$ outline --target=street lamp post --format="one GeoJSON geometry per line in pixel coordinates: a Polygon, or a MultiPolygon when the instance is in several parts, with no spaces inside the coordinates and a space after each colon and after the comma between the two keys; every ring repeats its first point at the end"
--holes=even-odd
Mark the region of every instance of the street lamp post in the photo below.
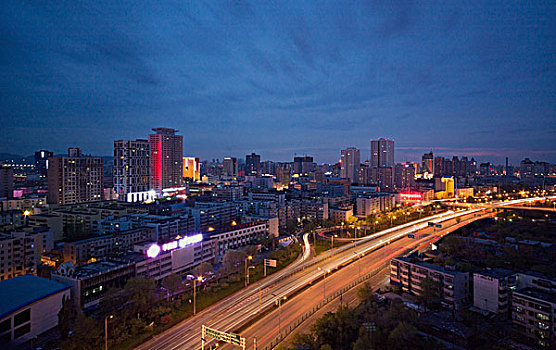
{"type": "Polygon", "coordinates": [[[196,283],[197,281],[201,282],[202,280],[202,276],[198,276],[195,280],[194,278],[194,300],[193,304],[194,310],[194,315],[196,315],[196,283]]]}
{"type": "Polygon", "coordinates": [[[109,349],[108,348],[108,319],[111,319],[115,316],[111,315],[107,315],[105,318],[105,350],[109,349]]]}
{"type": "Polygon", "coordinates": [[[252,256],[248,256],[245,260],[245,287],[247,287],[248,283],[248,261],[252,260],[252,256]]]}
{"type": "MultiPolygon", "coordinates": [[[[281,333],[281,304],[282,300],[287,300],[287,297],[285,296],[281,298],[278,298],[274,303],[278,305],[279,317],[279,336],[281,333]]],[[[273,294],[272,295],[276,297],[278,295],[273,294]]]]}
{"type": "Polygon", "coordinates": [[[255,267],[253,266],[248,266],[246,280],[248,286],[249,284],[249,276],[250,278],[249,270],[251,269],[255,269],[255,267]]]}
{"type": "MultiPolygon", "coordinates": [[[[327,299],[326,298],[325,288],[326,284],[326,274],[331,272],[331,270],[329,269],[324,271],[323,286],[323,300],[327,299]]],[[[319,266],[318,268],[319,272],[321,269],[319,266]]]]}

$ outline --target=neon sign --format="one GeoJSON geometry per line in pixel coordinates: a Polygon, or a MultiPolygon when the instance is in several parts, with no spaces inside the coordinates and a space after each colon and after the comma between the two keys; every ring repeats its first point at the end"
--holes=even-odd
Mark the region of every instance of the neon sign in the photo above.
{"type": "Polygon", "coordinates": [[[161,246],[155,243],[150,246],[146,252],[147,257],[152,258],[156,258],[161,252],[165,252],[180,248],[183,248],[190,245],[201,242],[203,239],[203,234],[197,234],[192,236],[188,236],[169,242],[165,243],[161,246]]]}
{"type": "Polygon", "coordinates": [[[422,198],[422,194],[420,193],[400,193],[400,196],[402,200],[421,200],[422,198]]]}

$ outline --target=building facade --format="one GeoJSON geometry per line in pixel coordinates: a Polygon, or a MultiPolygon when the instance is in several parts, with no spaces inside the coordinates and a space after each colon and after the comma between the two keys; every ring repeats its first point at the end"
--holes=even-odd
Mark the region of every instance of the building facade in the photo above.
{"type": "Polygon", "coordinates": [[[353,183],[358,182],[358,178],[360,165],[360,150],[353,147],[351,147],[341,151],[341,163],[340,178],[348,178],[353,183]]]}
{"type": "Polygon", "coordinates": [[[150,144],[148,140],[120,140],[114,141],[114,190],[120,200],[128,201],[134,197],[130,194],[137,193],[143,193],[147,192],[151,189],[150,182],[150,144]]]}
{"type": "Polygon", "coordinates": [[[172,187],[178,187],[182,185],[183,181],[183,135],[175,135],[178,130],[167,128],[154,128],[155,134],[149,134],[150,152],[150,181],[152,189],[160,193],[164,189],[172,187]]]}
{"type": "Polygon", "coordinates": [[[47,199],[48,203],[61,205],[72,204],[103,200],[104,159],[99,157],[86,156],[82,154],[80,148],[69,148],[67,157],[53,157],[48,159],[48,195],[47,199]]]}

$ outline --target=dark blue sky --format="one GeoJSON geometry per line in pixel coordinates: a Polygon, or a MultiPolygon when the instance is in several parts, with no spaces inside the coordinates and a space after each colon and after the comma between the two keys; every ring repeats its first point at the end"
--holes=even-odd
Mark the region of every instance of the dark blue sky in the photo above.
{"type": "Polygon", "coordinates": [[[111,155],[113,139],[145,138],[152,127],[175,127],[184,135],[184,154],[212,158],[258,152],[263,159],[290,160],[294,153],[314,155],[318,162],[332,162],[338,160],[340,147],[358,146],[368,158],[370,138],[387,137],[396,139],[397,160],[409,160],[431,149],[440,155],[462,154],[500,161],[507,154],[514,164],[523,156],[556,162],[556,1],[442,1],[433,6],[432,1],[226,1],[177,1],[173,2],[99,1],[71,1],[3,1],[0,10],[0,118],[2,137],[0,152],[27,154],[44,147],[62,153],[68,146],[79,146],[90,154],[111,155]]]}

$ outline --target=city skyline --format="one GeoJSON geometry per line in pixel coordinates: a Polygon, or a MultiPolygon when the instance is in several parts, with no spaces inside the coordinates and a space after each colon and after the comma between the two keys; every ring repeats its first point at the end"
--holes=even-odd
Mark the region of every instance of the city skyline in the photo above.
{"type": "Polygon", "coordinates": [[[396,161],[418,161],[422,154],[431,150],[437,155],[464,155],[501,164],[507,155],[513,165],[526,157],[555,163],[554,141],[556,128],[553,57],[556,51],[553,20],[556,8],[553,2],[483,4],[479,1],[465,4],[421,5],[405,2],[389,5],[377,3],[367,6],[359,3],[318,6],[314,3],[214,4],[188,3],[178,5],[163,3],[151,8],[138,5],[130,12],[126,5],[115,3],[84,5],[74,3],[26,4],[7,2],[1,11],[0,23],[5,39],[1,56],[3,93],[0,101],[4,140],[0,145],[0,152],[27,155],[44,148],[63,154],[68,147],[77,147],[96,155],[111,155],[113,140],[145,138],[154,126],[180,129],[184,138],[184,154],[207,159],[240,156],[255,152],[265,159],[290,162],[295,153],[313,155],[318,162],[336,163],[340,156],[339,150],[354,145],[362,150],[362,160],[368,158],[367,146],[370,138],[385,137],[396,139],[396,161]]]}

